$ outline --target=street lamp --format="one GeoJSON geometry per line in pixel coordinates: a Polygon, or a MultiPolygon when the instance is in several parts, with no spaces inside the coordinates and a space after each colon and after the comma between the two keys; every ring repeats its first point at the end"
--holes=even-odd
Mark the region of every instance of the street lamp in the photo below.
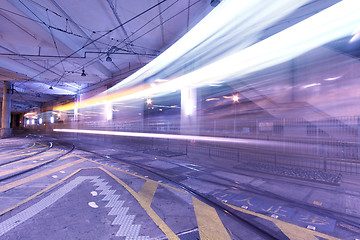
{"type": "Polygon", "coordinates": [[[232,98],[234,102],[234,103],[239,102],[239,98],[237,94],[235,96],[234,94],[232,98]]]}
{"type": "Polygon", "coordinates": [[[151,98],[147,98],[146,102],[147,106],[147,128],[149,128],[149,116],[150,106],[148,106],[152,104],[152,99],[151,98]]]}

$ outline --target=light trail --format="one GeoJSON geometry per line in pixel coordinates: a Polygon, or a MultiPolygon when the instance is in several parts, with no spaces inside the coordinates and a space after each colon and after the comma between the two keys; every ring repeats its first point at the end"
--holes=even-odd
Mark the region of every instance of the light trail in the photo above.
{"type": "Polygon", "coordinates": [[[53,131],[58,132],[74,133],[89,134],[103,135],[120,136],[130,137],[151,138],[165,139],[180,140],[190,141],[213,142],[229,143],[244,144],[256,144],[260,146],[271,145],[275,141],[256,140],[252,139],[232,138],[215,137],[207,136],[186,135],[166,134],[153,133],[133,132],[128,132],[110,131],[96,130],[74,129],[53,129],[53,131]]]}
{"type": "MultiPolygon", "coordinates": [[[[152,88],[150,84],[138,86],[119,91],[130,83],[136,83],[139,79],[143,80],[150,76],[152,76],[176,58],[180,58],[186,51],[195,47],[196,43],[203,44],[204,36],[210,37],[211,31],[218,37],[227,37],[216,35],[213,30],[224,25],[234,28],[242,28],[245,23],[234,20],[243,17],[249,6],[255,7],[250,2],[262,5],[257,1],[245,1],[244,9],[238,12],[232,10],[239,1],[227,0],[210,14],[187,34],[161,55],[143,68],[123,81],[107,92],[108,95],[102,95],[85,101],[78,107],[100,105],[107,101],[125,101],[163,95],[187,87],[194,88],[218,81],[228,82],[246,75],[290,60],[318,47],[340,38],[351,35],[360,21],[360,15],[358,11],[360,4],[360,0],[344,0],[264,40],[205,66],[171,80],[158,84],[152,88]],[[212,30],[203,36],[196,36],[194,31],[205,28],[204,24],[211,26],[212,30]],[[218,21],[223,18],[215,18],[219,13],[230,16],[214,26],[209,19],[218,21]]],[[[291,3],[298,8],[305,1],[271,1],[276,7],[271,10],[264,8],[255,16],[251,16],[257,19],[256,23],[267,22],[271,11],[276,17],[281,13],[284,7],[281,2],[291,3]]],[[[55,109],[64,111],[73,109],[73,103],[55,109]]],[[[262,30],[268,25],[264,24],[258,30],[262,30]]]]}

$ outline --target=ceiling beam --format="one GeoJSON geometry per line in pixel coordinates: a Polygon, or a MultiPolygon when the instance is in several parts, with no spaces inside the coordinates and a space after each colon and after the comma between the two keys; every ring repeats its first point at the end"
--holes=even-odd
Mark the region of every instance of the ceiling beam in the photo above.
{"type": "MultiPolygon", "coordinates": [[[[60,10],[62,14],[66,16],[66,18],[70,20],[79,32],[89,40],[92,44],[99,52],[101,51],[99,47],[96,44],[82,29],[71,17],[71,16],[67,14],[67,12],[55,1],[57,0],[51,0],[52,3],[60,10]]],[[[110,70],[99,61],[97,61],[96,66],[100,67],[99,68],[99,71],[109,78],[112,77],[112,74],[110,70]]],[[[76,48],[72,48],[72,47],[63,42],[63,43],[73,50],[76,50],[76,48]]]]}

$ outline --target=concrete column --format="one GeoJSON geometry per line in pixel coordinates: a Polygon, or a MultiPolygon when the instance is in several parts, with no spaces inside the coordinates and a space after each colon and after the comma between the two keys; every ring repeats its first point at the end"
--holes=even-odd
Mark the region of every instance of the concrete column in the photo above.
{"type": "Polygon", "coordinates": [[[1,128],[1,132],[0,136],[1,138],[6,137],[10,137],[12,132],[11,130],[12,130],[10,126],[11,118],[11,83],[7,81],[4,81],[3,94],[2,111],[1,128]]]}
{"type": "Polygon", "coordinates": [[[197,114],[197,89],[195,88],[190,87],[186,87],[181,90],[181,128],[180,130],[181,134],[190,134],[195,135],[199,134],[199,124],[197,114]]]}
{"type": "Polygon", "coordinates": [[[112,102],[107,102],[104,104],[105,118],[108,121],[112,121],[113,117],[113,107],[112,102]]]}

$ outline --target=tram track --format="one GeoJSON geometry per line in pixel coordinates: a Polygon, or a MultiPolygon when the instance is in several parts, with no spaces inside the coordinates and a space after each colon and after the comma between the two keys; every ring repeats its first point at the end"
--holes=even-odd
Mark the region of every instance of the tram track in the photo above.
{"type": "MultiPolygon", "coordinates": [[[[14,159],[10,161],[0,163],[0,167],[8,164],[17,162],[28,158],[32,158],[53,148],[53,142],[49,142],[49,146],[46,148],[45,146],[45,148],[40,150],[40,151],[35,152],[34,154],[23,156],[19,158],[14,159]]],[[[7,158],[11,158],[11,154],[6,157],[7,158]]],[[[0,156],[0,160],[3,159],[5,158],[3,157],[2,159],[0,156]]]]}
{"type": "MultiPolygon", "coordinates": [[[[227,188],[231,188],[237,190],[268,197],[276,201],[280,201],[284,202],[290,206],[334,219],[339,223],[340,222],[350,225],[360,230],[360,224],[354,219],[358,219],[358,216],[353,215],[334,210],[324,208],[320,208],[304,202],[289,198],[284,196],[260,189],[249,184],[245,184],[222,177],[206,171],[197,169],[193,167],[188,167],[188,168],[198,172],[202,172],[217,179],[227,182],[228,183],[221,183],[207,179],[205,179],[187,174],[183,175],[188,178],[209,183],[227,188]]],[[[198,191],[172,179],[161,173],[162,169],[157,168],[123,159],[112,156],[98,154],[98,153],[82,149],[81,150],[92,154],[105,160],[115,162],[119,162],[142,169],[178,186],[185,191],[221,211],[239,220],[246,222],[253,227],[258,228],[268,237],[277,239],[276,233],[271,230],[263,230],[267,227],[258,227],[259,223],[257,222],[252,223],[252,221],[239,216],[233,209],[223,204],[223,202],[211,196],[198,192],[198,191]]],[[[180,164],[172,162],[170,163],[182,167],[187,167],[186,164],[180,164]]],[[[335,191],[324,187],[325,190],[337,192],[335,191]]]]}
{"type": "MultiPolygon", "coordinates": [[[[261,196],[265,196],[272,199],[284,202],[293,207],[301,209],[321,215],[329,217],[334,219],[337,221],[343,222],[348,224],[359,229],[360,231],[360,225],[359,221],[357,221],[342,217],[345,216],[355,219],[359,220],[359,217],[354,215],[324,208],[320,208],[302,201],[298,201],[278,194],[255,187],[250,184],[239,183],[239,182],[228,179],[203,170],[185,166],[183,166],[187,164],[180,164],[172,162],[171,164],[176,165],[180,167],[186,167],[195,171],[201,172],[213,177],[217,180],[220,180],[231,183],[230,184],[226,184],[215,181],[194,176],[187,174],[183,174],[188,178],[209,183],[220,186],[225,188],[243,191],[261,196]]],[[[146,168],[154,168],[152,167],[146,166],[146,168]]],[[[157,168],[156,171],[160,171],[157,168]]]]}
{"type": "Polygon", "coordinates": [[[230,217],[245,224],[253,230],[258,234],[265,239],[283,239],[284,237],[282,233],[273,231],[272,229],[264,225],[260,226],[259,222],[254,221],[253,218],[248,218],[244,216],[240,213],[240,214],[235,213],[233,209],[225,205],[223,205],[217,201],[209,198],[203,194],[193,189],[162,174],[147,166],[114,157],[109,158],[100,154],[91,151],[80,149],[81,150],[92,154],[105,160],[116,162],[122,162],[126,164],[134,166],[140,169],[144,170],[165,180],[177,186],[182,190],[202,201],[210,206],[211,206],[230,217]]]}
{"type": "Polygon", "coordinates": [[[268,197],[284,202],[293,206],[294,207],[301,208],[309,211],[314,212],[320,215],[325,215],[336,219],[336,220],[345,222],[351,225],[360,229],[360,223],[354,221],[349,219],[344,218],[341,216],[347,216],[351,218],[359,219],[359,217],[354,215],[348,214],[338,211],[324,208],[320,208],[311,204],[286,197],[272,192],[257,188],[250,184],[240,183],[236,181],[233,181],[229,179],[200,169],[196,169],[195,167],[188,167],[184,164],[172,163],[173,164],[181,167],[185,167],[203,173],[213,177],[217,180],[221,179],[220,180],[231,183],[230,184],[226,184],[216,181],[212,181],[208,179],[205,179],[187,174],[183,175],[190,178],[212,184],[217,185],[230,189],[230,188],[235,190],[244,191],[259,195],[268,197]]]}
{"type": "MultiPolygon", "coordinates": [[[[65,152],[60,154],[55,157],[45,161],[42,163],[36,164],[33,166],[20,171],[16,171],[16,172],[12,174],[8,174],[4,177],[0,178],[0,182],[2,182],[16,177],[27,173],[43,167],[50,164],[55,162],[61,158],[62,158],[69,154],[75,149],[75,145],[72,145],[72,147],[70,149],[65,152]]],[[[8,162],[5,164],[0,165],[0,167],[7,164],[14,163],[24,160],[27,158],[35,157],[34,156],[34,155],[23,158],[19,159],[18,159],[8,162]]],[[[38,153],[35,155],[37,155],[46,151],[50,149],[54,146],[53,142],[51,142],[51,147],[50,147],[46,150],[38,153]]]]}

